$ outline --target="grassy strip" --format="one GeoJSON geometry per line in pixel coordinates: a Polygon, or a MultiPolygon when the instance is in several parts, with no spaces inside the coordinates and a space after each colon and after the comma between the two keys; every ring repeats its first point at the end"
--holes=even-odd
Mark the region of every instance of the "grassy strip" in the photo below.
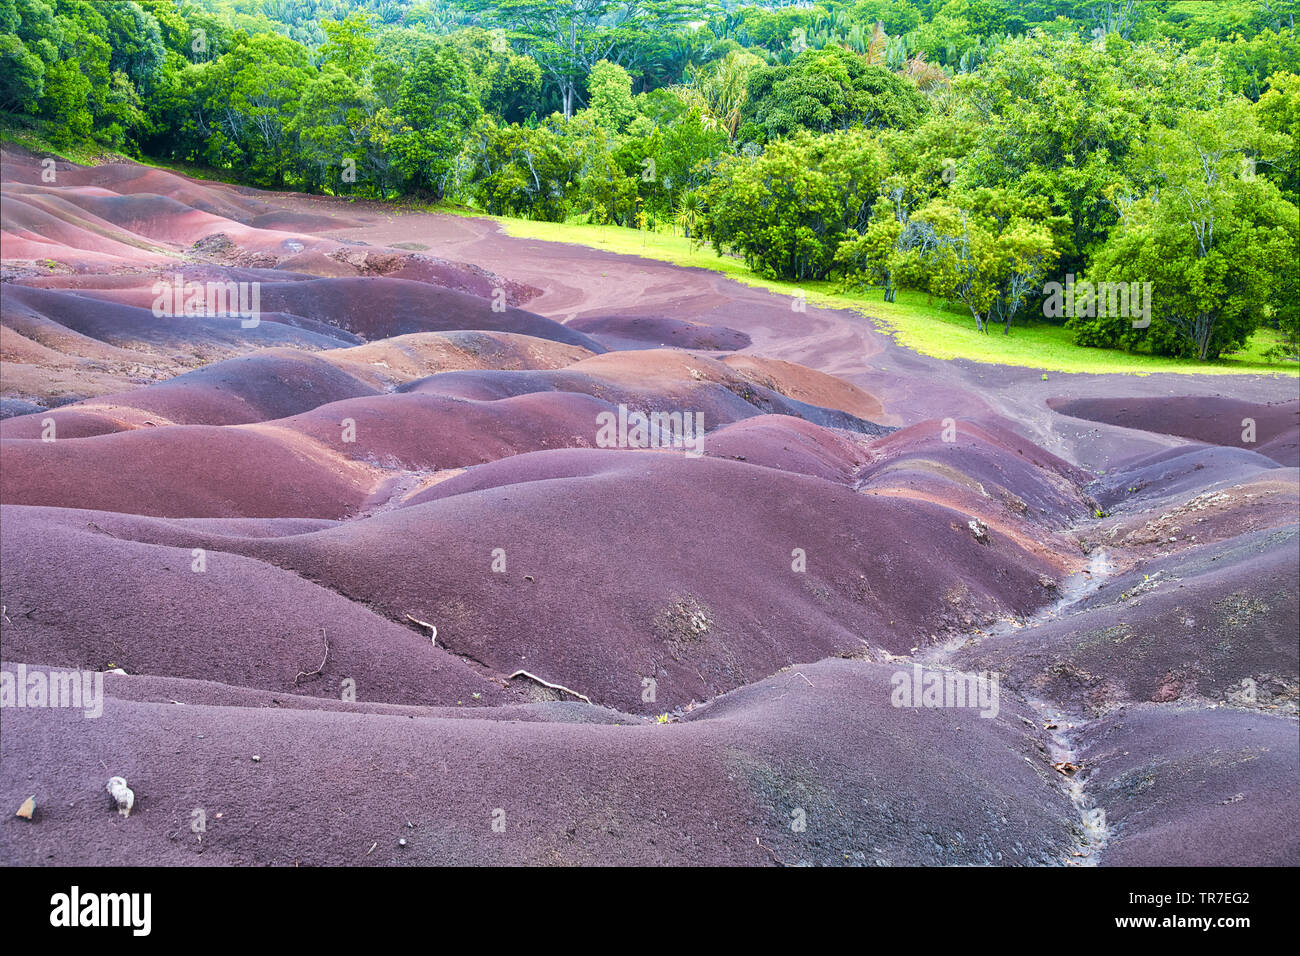
{"type": "MultiPolygon", "coordinates": [[[[843,292],[829,281],[794,283],[764,279],[752,272],[740,258],[715,255],[710,247],[698,247],[684,237],[667,233],[579,223],[553,223],[485,216],[499,222],[510,236],[578,244],[621,254],[638,255],[683,266],[706,268],[751,286],[764,288],[785,296],[802,291],[811,304],[856,310],[893,335],[897,342],[920,353],[943,359],[965,358],[973,361],[1073,373],[1148,374],[1160,372],[1188,374],[1262,374],[1298,376],[1300,368],[1291,363],[1268,363],[1261,354],[1278,339],[1276,331],[1260,329],[1241,352],[1213,363],[1075,346],[1071,334],[1061,326],[1044,323],[1014,326],[1009,336],[998,330],[985,334],[976,331],[970,315],[921,292],[900,291],[894,303],[883,302],[879,292],[843,292]]],[[[480,215],[464,209],[443,209],[458,215],[480,215]]]]}

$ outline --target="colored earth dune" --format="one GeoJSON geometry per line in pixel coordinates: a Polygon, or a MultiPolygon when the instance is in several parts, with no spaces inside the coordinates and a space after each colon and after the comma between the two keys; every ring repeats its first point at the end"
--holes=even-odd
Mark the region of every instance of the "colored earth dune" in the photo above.
{"type": "Polygon", "coordinates": [[[1300,863],[1297,741],[1300,406],[1292,376],[1066,375],[929,358],[901,348],[858,313],[809,307],[703,270],[506,236],[490,221],[210,183],[139,165],[58,166],[55,183],[44,181],[40,157],[12,148],[3,153],[3,304],[0,331],[0,656],[12,693],[34,673],[71,669],[103,674],[103,711],[6,703],[0,735],[0,862],[12,864],[476,864],[1227,865],[1300,863]],[[596,423],[621,412],[701,414],[700,456],[676,447],[605,447],[596,423]],[[996,714],[960,706],[898,706],[899,674],[988,675],[998,687],[996,714]],[[157,288],[183,282],[257,284],[259,316],[156,314],[157,288]],[[117,814],[103,788],[119,775],[136,794],[130,816],[117,814]],[[13,814],[34,795],[31,820],[13,814]]]}

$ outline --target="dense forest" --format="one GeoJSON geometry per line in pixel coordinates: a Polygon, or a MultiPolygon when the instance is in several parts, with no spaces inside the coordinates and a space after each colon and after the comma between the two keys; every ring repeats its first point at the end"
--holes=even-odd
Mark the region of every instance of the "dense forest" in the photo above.
{"type": "Polygon", "coordinates": [[[978,327],[1006,332],[1042,307],[1048,282],[1104,290],[1061,316],[1080,344],[1211,360],[1237,349],[1263,324],[1283,333],[1279,354],[1294,354],[1299,310],[1300,55],[1293,2],[1107,2],[1103,0],[869,0],[754,5],[676,0],[225,0],[92,3],[75,0],[0,0],[0,123],[41,130],[56,147],[85,146],[212,169],[251,185],[370,198],[456,202],[497,215],[673,230],[743,259],[763,276],[800,281],[832,278],[893,298],[897,289],[921,289],[968,309],[978,327]],[[1105,289],[1150,282],[1150,323],[1105,308],[1105,289]]]}

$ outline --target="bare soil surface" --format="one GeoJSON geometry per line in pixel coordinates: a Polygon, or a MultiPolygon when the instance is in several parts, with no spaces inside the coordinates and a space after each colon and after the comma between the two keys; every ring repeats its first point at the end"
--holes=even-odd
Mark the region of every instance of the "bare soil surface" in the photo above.
{"type": "Polygon", "coordinates": [[[508,238],[495,223],[370,203],[234,188],[128,163],[42,172],[40,156],[4,151],[0,315],[0,673],[0,862],[23,864],[401,865],[405,864],[1078,865],[1298,864],[1300,427],[1295,380],[1273,376],[1073,375],[928,358],[904,349],[857,312],[808,307],[708,272],[571,245],[508,238]],[[178,281],[258,290],[259,315],[158,305],[178,281]],[[633,447],[628,412],[658,415],[655,436],[699,415],[699,442],[633,447]],[[49,673],[73,670],[104,692],[71,704],[49,673]],[[130,817],[114,812],[104,783],[124,776],[136,794],[130,817]],[[32,795],[33,820],[12,815],[32,795]]]}

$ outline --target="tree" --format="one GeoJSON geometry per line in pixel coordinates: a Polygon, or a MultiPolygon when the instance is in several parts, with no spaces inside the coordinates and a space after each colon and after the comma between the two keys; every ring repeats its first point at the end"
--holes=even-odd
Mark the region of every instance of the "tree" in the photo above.
{"type": "Polygon", "coordinates": [[[1259,171],[1273,178],[1292,202],[1300,204],[1300,76],[1294,73],[1275,73],[1266,80],[1267,90],[1260,98],[1256,106],[1259,124],[1262,129],[1290,139],[1289,150],[1259,165],[1259,171]]]}
{"type": "Polygon", "coordinates": [[[750,74],[764,63],[760,57],[744,51],[733,50],[707,67],[689,72],[689,87],[701,108],[701,115],[704,121],[725,131],[729,140],[735,139],[741,120],[743,108],[748,96],[748,82],[750,74]]]}
{"type": "Polygon", "coordinates": [[[98,10],[104,18],[107,32],[106,38],[111,49],[110,70],[123,73],[139,93],[149,95],[160,81],[166,53],[158,21],[135,2],[100,4],[98,10]]]}
{"type": "Polygon", "coordinates": [[[510,122],[524,121],[531,115],[542,116],[546,113],[540,99],[543,81],[541,69],[531,57],[515,53],[500,35],[494,35],[476,27],[459,31],[451,36],[448,41],[464,61],[472,84],[485,112],[492,113],[510,122]]]}
{"type": "Polygon", "coordinates": [[[759,156],[729,156],[720,163],[712,180],[699,192],[706,208],[700,226],[700,237],[710,240],[718,253],[728,248],[741,252],[752,269],[767,277],[799,280],[825,278],[833,269],[836,250],[847,236],[865,231],[884,174],[884,152],[870,132],[856,129],[817,137],[805,132],[769,144],[759,156]]]}
{"type": "Polygon", "coordinates": [[[300,99],[309,81],[311,74],[305,49],[293,40],[274,34],[260,34],[244,40],[212,64],[207,109],[212,124],[221,135],[208,138],[208,156],[218,162],[235,160],[255,183],[282,186],[292,157],[292,130],[300,99]]]}
{"type": "Polygon", "coordinates": [[[682,88],[656,90],[635,99],[638,114],[630,124],[618,153],[619,165],[635,179],[645,212],[654,222],[670,220],[675,214],[681,197],[707,183],[717,160],[727,152],[728,142],[726,134],[715,126],[707,123],[696,100],[681,95],[682,88]]]}
{"type": "Polygon", "coordinates": [[[335,21],[322,20],[320,26],[329,40],[319,48],[322,66],[335,66],[344,74],[355,81],[365,81],[369,76],[375,58],[375,43],[372,24],[373,16],[362,11],[354,11],[343,19],[335,21]]]}
{"type": "Polygon", "coordinates": [[[833,47],[801,54],[789,65],[755,69],[749,78],[747,97],[742,112],[741,139],[768,141],[801,130],[822,133],[858,126],[873,128],[912,128],[921,121],[927,106],[924,96],[908,81],[850,51],[833,47]]]}
{"type": "Polygon", "coordinates": [[[1151,282],[1151,327],[1135,329],[1127,319],[1109,315],[1075,317],[1069,324],[1079,344],[1139,348],[1209,360],[1241,347],[1263,320],[1293,321],[1295,306],[1294,263],[1300,253],[1300,212],[1270,180],[1255,173],[1250,157],[1288,148],[1289,140],[1259,129],[1253,108],[1243,99],[1216,109],[1186,115],[1174,129],[1153,128],[1137,157],[1152,170],[1155,185],[1149,192],[1124,204],[1123,221],[1099,253],[1091,277],[1103,282],[1151,282]]]}
{"type": "Polygon", "coordinates": [[[990,321],[1001,321],[1005,335],[1030,293],[1039,287],[1048,265],[1058,256],[1045,201],[1040,197],[1025,200],[1005,190],[984,188],[935,198],[915,214],[902,236],[902,250],[916,253],[926,266],[930,292],[967,305],[979,331],[987,332],[990,321]]]}
{"type": "Polygon", "coordinates": [[[484,116],[475,127],[467,151],[469,162],[468,179],[472,196],[490,214],[519,216],[553,222],[563,221],[569,214],[576,196],[581,161],[572,139],[553,120],[534,128],[500,124],[490,116],[484,116]]]}
{"type": "Polygon", "coordinates": [[[290,131],[298,138],[298,167],[308,190],[327,188],[335,192],[350,192],[359,189],[383,196],[393,177],[386,175],[388,164],[376,147],[385,140],[385,116],[372,92],[336,66],[327,64],[305,89],[290,131]]]}
{"type": "Polygon", "coordinates": [[[28,113],[39,113],[45,92],[46,70],[59,61],[59,29],[56,25],[53,6],[43,0],[0,0],[0,62],[0,108],[28,113]]]}
{"type": "Polygon", "coordinates": [[[1166,44],[1134,44],[1113,34],[1098,42],[1086,44],[1075,37],[1053,38],[1039,33],[1005,42],[982,70],[954,81],[960,100],[959,115],[980,131],[978,143],[960,165],[960,176],[972,186],[1006,187],[1022,194],[1049,197],[1054,212],[1068,216],[1072,230],[1058,267],[1064,272],[1083,273],[1091,251],[1117,221],[1117,208],[1105,196],[1131,188],[1132,171],[1125,161],[1144,131],[1155,125],[1172,125],[1180,114],[1212,103],[1217,82],[1201,62],[1178,54],[1166,44]]]}
{"type": "Polygon", "coordinates": [[[872,208],[871,219],[866,232],[846,239],[837,247],[834,264],[843,273],[845,288],[882,287],[885,302],[895,302],[896,292],[894,277],[899,265],[900,240],[906,222],[896,217],[895,204],[888,196],[881,196],[872,208]]]}
{"type": "Polygon", "coordinates": [[[0,34],[0,109],[35,112],[44,90],[45,65],[40,58],[29,50],[20,38],[11,34],[0,34]]]}
{"type": "Polygon", "coordinates": [[[397,106],[400,125],[390,144],[398,165],[415,192],[429,194],[438,200],[444,196],[465,138],[483,112],[470,86],[463,63],[453,50],[428,48],[421,53],[402,84],[397,106]]]}
{"type": "Polygon", "coordinates": [[[588,103],[594,121],[603,128],[616,133],[622,133],[637,113],[631,94],[631,78],[621,66],[603,60],[593,65],[588,78],[588,103]]]}
{"type": "Polygon", "coordinates": [[[689,5],[681,0],[470,0],[468,6],[483,16],[486,21],[511,30],[512,35],[539,64],[559,91],[565,118],[571,117],[578,105],[579,93],[591,68],[601,60],[619,61],[620,47],[632,41],[638,32],[668,29],[686,20],[689,5]]]}

